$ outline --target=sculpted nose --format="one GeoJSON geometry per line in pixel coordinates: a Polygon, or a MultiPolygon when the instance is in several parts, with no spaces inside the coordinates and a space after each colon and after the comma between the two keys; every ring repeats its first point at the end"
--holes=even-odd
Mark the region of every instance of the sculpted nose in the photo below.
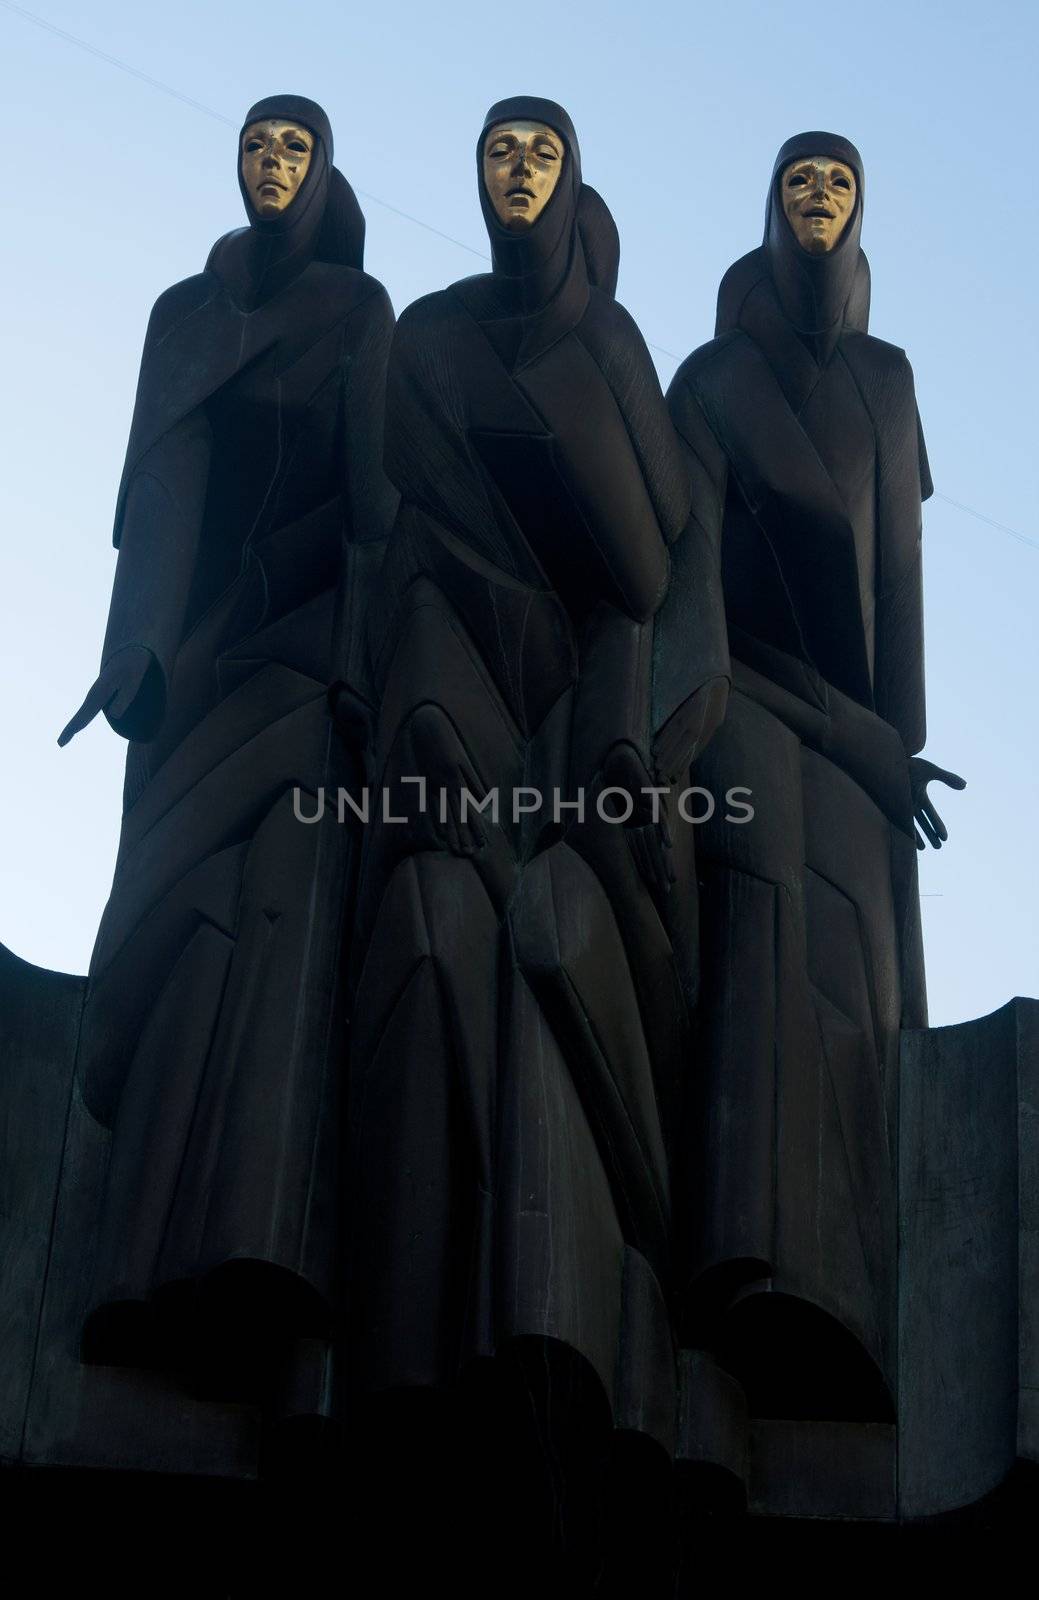
{"type": "Polygon", "coordinates": [[[523,177],[527,177],[531,175],[527,155],[525,150],[521,149],[516,151],[516,158],[512,167],[512,176],[523,177]]]}

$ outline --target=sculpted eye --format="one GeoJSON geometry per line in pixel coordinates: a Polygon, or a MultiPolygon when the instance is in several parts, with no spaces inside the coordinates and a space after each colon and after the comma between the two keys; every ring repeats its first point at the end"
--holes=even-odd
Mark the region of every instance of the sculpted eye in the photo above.
{"type": "Polygon", "coordinates": [[[788,187],[792,188],[805,186],[808,180],[804,174],[794,174],[788,180],[788,187]]]}
{"type": "Polygon", "coordinates": [[[245,151],[248,153],[254,153],[262,148],[262,142],[258,139],[254,138],[247,141],[245,145],[245,151]]]}
{"type": "Polygon", "coordinates": [[[510,147],[503,142],[499,141],[494,144],[487,153],[491,159],[502,159],[510,153],[510,147]]]}
{"type": "Polygon", "coordinates": [[[289,148],[293,151],[300,154],[308,153],[308,147],[301,141],[297,140],[289,141],[289,148]]]}
{"type": "Polygon", "coordinates": [[[833,186],[837,188],[842,188],[846,190],[850,190],[851,186],[849,179],[843,174],[836,174],[832,180],[833,186]]]}
{"type": "Polygon", "coordinates": [[[554,148],[546,145],[538,147],[536,153],[539,159],[547,161],[554,161],[558,159],[557,153],[554,148]]]}

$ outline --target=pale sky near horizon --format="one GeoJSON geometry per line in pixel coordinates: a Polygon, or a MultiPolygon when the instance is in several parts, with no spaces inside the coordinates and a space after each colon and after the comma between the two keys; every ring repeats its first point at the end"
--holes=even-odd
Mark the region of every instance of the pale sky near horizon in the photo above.
{"type": "Polygon", "coordinates": [[[84,972],[112,876],[125,748],[101,718],[63,752],[54,740],[96,673],[114,564],[110,530],[148,309],[163,287],[201,268],[213,239],[243,221],[235,174],[237,124],[252,100],[276,91],[302,92],[326,106],[336,135],[336,161],[361,193],[368,224],[366,267],[386,284],[398,313],[412,299],[479,268],[486,245],[476,193],[474,146],[486,106],[507,93],[532,92],[562,101],[578,127],[585,177],[605,195],[622,233],[620,296],[650,341],[665,386],[679,358],[711,336],[717,283],[731,261],[759,242],[769,173],[779,144],[805,127],[843,132],[859,146],[866,167],[863,242],[874,273],[871,331],[909,351],[937,490],[924,512],[930,757],[968,778],[964,794],[932,790],[951,832],[946,849],[922,857],[921,883],[932,1022],[950,1023],[990,1011],[1016,993],[1039,993],[1036,717],[1039,549],[1037,506],[1035,104],[1039,10],[1030,0],[879,0],[852,13],[763,0],[649,0],[637,7],[607,0],[530,8],[388,0],[377,6],[319,0],[292,9],[263,0],[188,0],[160,10],[124,0],[0,0],[0,45],[6,65],[6,217],[1,239],[5,369],[0,418],[0,729],[0,941],[31,962],[84,972]],[[149,76],[232,121],[232,128],[144,80],[149,76]]]}

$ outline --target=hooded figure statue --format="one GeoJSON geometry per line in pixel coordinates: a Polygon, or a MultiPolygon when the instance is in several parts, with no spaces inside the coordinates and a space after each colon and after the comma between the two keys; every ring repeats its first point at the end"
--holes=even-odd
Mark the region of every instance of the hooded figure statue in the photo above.
{"type": "Polygon", "coordinates": [[[676,1386],[670,1311],[669,1155],[685,1035],[691,953],[667,923],[682,897],[666,893],[681,853],[639,789],[685,769],[721,714],[727,669],[721,608],[711,639],[720,661],[683,629],[659,627],[676,571],[686,594],[696,589],[699,555],[684,555],[690,498],[685,466],[643,338],[614,296],[618,234],[602,199],[584,183],[572,121],[555,103],[523,96],[491,107],[477,143],[478,180],[494,268],[413,304],[397,324],[387,381],[387,469],[402,497],[369,630],[380,706],[374,744],[374,788],[389,800],[366,834],[350,1095],[354,1381],[361,1390],[450,1386],[490,1356],[520,1364],[536,1415],[576,1412],[673,1448],[676,1386]],[[626,826],[597,805],[610,786],[626,826]]]}
{"type": "Polygon", "coordinates": [[[350,187],[334,166],[331,128],[320,106],[297,96],[272,96],[249,110],[239,143],[239,175],[249,226],[217,241],[204,271],[162,294],[149,323],[115,526],[118,560],[100,677],[62,740],[101,710],[129,742],[122,829],[114,881],[92,959],[79,1059],[85,1103],[112,1138],[84,1349],[86,1359],[187,1369],[210,1395],[254,1394],[297,1337],[314,1349],[328,1336],[334,1292],[336,1066],[343,1047],[338,993],[356,838],[332,818],[310,827],[320,787],[344,782],[352,761],[329,716],[329,686],[361,671],[360,621],[397,501],[381,470],[384,379],[393,318],[385,290],[362,270],[364,222],[350,187]]]}
{"type": "Polygon", "coordinates": [[[719,288],[717,338],[686,359],[669,390],[670,415],[691,453],[698,503],[718,525],[733,686],[725,727],[703,759],[699,780],[717,793],[737,784],[752,790],[753,817],[744,827],[713,820],[699,831],[702,959],[697,1082],[684,1150],[682,1274],[686,1339],[712,1348],[744,1385],[751,1415],[891,1421],[895,1379],[895,1139],[900,1028],[926,1024],[913,819],[934,844],[946,833],[925,792],[930,777],[962,783],[916,757],[925,737],[921,573],[921,501],[932,493],[909,365],[902,351],[868,335],[869,270],[859,244],[865,184],[861,159],[848,140],[811,131],[782,146],[769,185],[764,244],[731,267],[719,288]]]}

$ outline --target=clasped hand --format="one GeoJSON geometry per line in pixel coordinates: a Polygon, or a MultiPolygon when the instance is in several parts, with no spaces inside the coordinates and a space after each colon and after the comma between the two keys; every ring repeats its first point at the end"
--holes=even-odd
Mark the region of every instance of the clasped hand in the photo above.
{"type": "Polygon", "coordinates": [[[673,845],[669,816],[669,792],[654,777],[638,750],[627,741],[614,746],[607,755],[603,770],[604,786],[622,791],[631,800],[631,810],[623,821],[627,839],[636,867],[652,894],[659,896],[667,895],[676,880],[673,858],[673,845]]]}

